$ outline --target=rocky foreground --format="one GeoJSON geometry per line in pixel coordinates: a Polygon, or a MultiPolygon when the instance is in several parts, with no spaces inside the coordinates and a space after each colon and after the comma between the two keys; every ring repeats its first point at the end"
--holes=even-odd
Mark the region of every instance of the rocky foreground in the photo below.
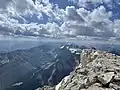
{"type": "Polygon", "coordinates": [[[63,79],[62,80],[59,84],[54,87],[49,87],[47,86],[42,88],[36,89],[39,90],[120,90],[120,56],[115,55],[110,53],[108,53],[104,51],[95,50],[91,50],[85,49],[85,51],[84,49],[80,55],[80,63],[73,72],[71,72],[69,76],[67,76],[63,79]]]}

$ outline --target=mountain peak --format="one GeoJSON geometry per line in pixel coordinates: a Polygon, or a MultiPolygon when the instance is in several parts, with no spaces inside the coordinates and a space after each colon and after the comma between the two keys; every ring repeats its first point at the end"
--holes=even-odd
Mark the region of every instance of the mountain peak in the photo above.
{"type": "Polygon", "coordinates": [[[72,73],[71,71],[71,74],[63,79],[62,80],[58,85],[57,85],[55,90],[119,90],[120,88],[120,76],[119,72],[120,68],[119,59],[120,61],[120,56],[117,56],[113,54],[109,53],[108,53],[104,51],[94,50],[86,49],[84,50],[83,50],[81,54],[81,58],[80,63],[72,73]]]}

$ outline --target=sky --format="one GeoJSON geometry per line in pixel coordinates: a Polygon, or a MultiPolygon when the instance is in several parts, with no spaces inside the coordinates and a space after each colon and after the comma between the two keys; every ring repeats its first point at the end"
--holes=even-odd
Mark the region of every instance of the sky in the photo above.
{"type": "Polygon", "coordinates": [[[0,0],[0,36],[5,37],[9,36],[16,37],[35,37],[42,38],[40,37],[51,38],[60,39],[60,38],[64,39],[69,38],[67,39],[72,38],[84,40],[114,40],[119,41],[120,39],[120,0],[36,0],[35,3],[31,0],[0,0]]]}

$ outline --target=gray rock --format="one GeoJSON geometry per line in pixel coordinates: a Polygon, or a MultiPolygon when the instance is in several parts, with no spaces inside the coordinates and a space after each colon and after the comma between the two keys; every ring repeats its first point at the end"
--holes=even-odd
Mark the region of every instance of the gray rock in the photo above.
{"type": "Polygon", "coordinates": [[[113,54],[105,52],[105,51],[86,50],[83,50],[81,56],[81,62],[72,73],[72,74],[69,75],[69,79],[65,82],[67,83],[62,82],[60,88],[56,90],[120,90],[120,64],[119,66],[120,62],[120,58],[119,56],[114,56],[116,57],[115,59],[113,54]]]}
{"type": "Polygon", "coordinates": [[[113,79],[115,75],[114,72],[107,72],[109,73],[102,74],[98,76],[98,80],[104,85],[105,85],[111,82],[113,79]]]}
{"type": "Polygon", "coordinates": [[[112,88],[116,90],[120,90],[120,86],[119,86],[115,84],[111,83],[110,86],[112,88]]]}
{"type": "Polygon", "coordinates": [[[53,87],[48,86],[44,86],[44,87],[36,89],[37,90],[55,90],[55,88],[53,87]]]}

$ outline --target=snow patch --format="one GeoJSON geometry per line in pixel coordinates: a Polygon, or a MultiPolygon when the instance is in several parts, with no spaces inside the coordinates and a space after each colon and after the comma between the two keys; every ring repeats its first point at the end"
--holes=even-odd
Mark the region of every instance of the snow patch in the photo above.
{"type": "Polygon", "coordinates": [[[19,86],[23,84],[23,82],[19,82],[12,85],[13,86],[19,86]]]}

